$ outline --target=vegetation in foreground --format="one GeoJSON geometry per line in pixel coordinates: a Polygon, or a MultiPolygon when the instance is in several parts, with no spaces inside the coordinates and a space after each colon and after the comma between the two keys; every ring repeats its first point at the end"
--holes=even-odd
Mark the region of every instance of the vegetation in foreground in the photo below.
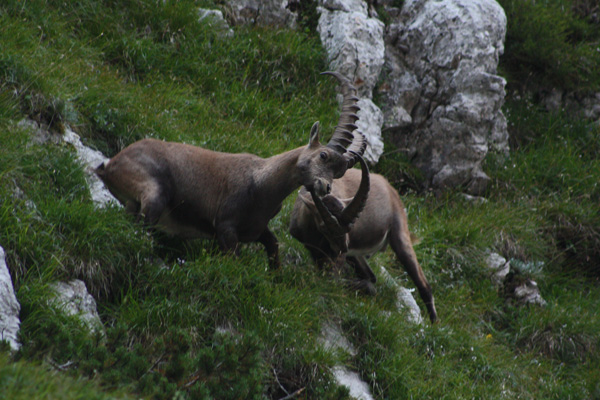
{"type": "MultiPolygon", "coordinates": [[[[423,240],[415,251],[435,292],[441,324],[414,326],[394,310],[394,294],[380,284],[377,297],[365,297],[341,287],[311,264],[307,252],[286,233],[293,197],[270,224],[281,242],[283,267],[271,272],[261,246],[245,245],[240,260],[221,255],[209,241],[182,243],[146,233],[118,208],[95,209],[90,199],[82,170],[69,146],[36,144],[17,122],[30,117],[58,132],[68,123],[88,144],[111,156],[133,141],[148,136],[192,143],[216,150],[270,155],[302,145],[313,122],[320,119],[325,132],[332,132],[337,107],[333,83],[316,73],[326,69],[325,55],[313,33],[236,28],[235,40],[224,38],[197,22],[195,8],[204,2],[97,1],[7,0],[0,7],[0,243],[4,247],[21,306],[21,350],[11,357],[5,350],[0,357],[0,391],[16,398],[280,398],[299,390],[298,398],[347,399],[347,390],[336,385],[329,368],[340,363],[360,372],[376,398],[600,399],[600,330],[598,278],[600,274],[600,176],[598,127],[564,114],[548,114],[529,97],[510,98],[506,107],[512,137],[518,139],[509,159],[490,157],[486,168],[493,181],[485,203],[469,203],[457,192],[438,198],[402,188],[397,168],[407,163],[390,152],[376,168],[403,191],[412,230],[423,240]],[[79,322],[47,306],[49,281],[82,278],[98,301],[106,336],[88,334],[79,322]],[[483,263],[491,250],[525,267],[522,273],[537,280],[547,307],[519,307],[505,299],[492,284],[483,263]],[[358,351],[355,357],[324,349],[318,340],[324,321],[338,322],[358,351]]],[[[372,265],[384,265],[403,285],[412,286],[389,252],[374,257],[372,265]]]]}

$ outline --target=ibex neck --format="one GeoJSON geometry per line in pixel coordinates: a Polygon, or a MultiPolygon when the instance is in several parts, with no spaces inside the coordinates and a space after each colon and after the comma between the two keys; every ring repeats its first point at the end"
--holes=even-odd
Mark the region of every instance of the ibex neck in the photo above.
{"type": "Polygon", "coordinates": [[[291,193],[300,186],[300,180],[296,165],[300,156],[305,148],[300,146],[299,148],[271,157],[265,160],[265,164],[258,172],[256,179],[263,188],[270,188],[265,191],[269,196],[266,201],[273,201],[279,204],[291,193]]]}

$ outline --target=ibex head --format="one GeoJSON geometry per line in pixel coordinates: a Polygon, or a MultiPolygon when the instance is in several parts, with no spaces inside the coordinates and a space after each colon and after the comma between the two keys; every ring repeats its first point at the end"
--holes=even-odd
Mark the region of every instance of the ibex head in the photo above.
{"type": "Polygon", "coordinates": [[[337,78],[340,83],[343,100],[339,121],[330,140],[326,145],[322,145],[319,140],[319,122],[315,123],[311,129],[309,144],[298,160],[297,165],[300,171],[300,183],[309,191],[321,197],[329,193],[333,179],[342,177],[348,168],[352,167],[365,150],[366,142],[364,135],[357,131],[355,123],[358,119],[357,113],[359,109],[357,105],[356,89],[347,78],[336,72],[324,72],[323,74],[331,75],[337,78]]]}
{"type": "Polygon", "coordinates": [[[370,187],[370,177],[368,167],[363,158],[356,153],[352,152],[360,163],[362,172],[360,185],[354,197],[347,199],[341,199],[331,195],[327,195],[321,198],[313,191],[307,192],[302,189],[299,193],[299,197],[308,208],[315,219],[316,224],[330,243],[331,247],[337,252],[345,254],[348,250],[348,239],[347,234],[365,206],[367,201],[370,187]]]}

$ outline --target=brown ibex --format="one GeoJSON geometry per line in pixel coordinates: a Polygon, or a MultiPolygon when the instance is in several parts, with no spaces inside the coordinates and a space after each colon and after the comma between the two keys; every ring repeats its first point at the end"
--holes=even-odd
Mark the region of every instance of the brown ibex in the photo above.
{"type": "Polygon", "coordinates": [[[333,179],[341,177],[356,161],[356,154],[363,154],[366,144],[363,135],[356,131],[357,91],[344,76],[334,72],[325,72],[339,79],[343,100],[339,121],[329,142],[323,146],[319,141],[319,123],[315,123],[311,129],[309,144],[266,159],[250,154],[236,154],[217,152],[190,145],[150,139],[141,140],[128,146],[110,160],[97,168],[96,172],[113,195],[125,206],[127,211],[143,219],[146,224],[184,238],[216,238],[222,251],[238,253],[238,242],[261,242],[265,247],[271,266],[279,266],[278,241],[268,227],[268,222],[280,211],[283,200],[302,184],[321,197],[329,193],[333,179]]]}
{"type": "MultiPolygon", "coordinates": [[[[366,205],[370,187],[370,176],[367,164],[361,156],[356,154],[361,167],[361,179],[359,187],[353,198],[342,200],[332,194],[328,194],[322,197],[318,196],[314,191],[308,190],[300,191],[299,197],[313,213],[315,217],[314,221],[323,237],[328,241],[332,254],[336,255],[334,261],[334,271],[338,273],[345,262],[349,247],[349,233],[352,225],[366,205]],[[312,200],[308,196],[307,192],[311,194],[312,200]]],[[[359,275],[363,276],[366,271],[359,271],[359,275]]],[[[374,279],[374,274],[368,277],[374,279]]]]}
{"type": "Polygon", "coordinates": [[[316,263],[321,267],[326,263],[338,260],[345,247],[347,262],[354,267],[357,275],[366,287],[375,283],[376,278],[368,264],[366,258],[390,245],[416,286],[426,306],[432,323],[438,319],[431,288],[416,257],[408,227],[405,209],[398,193],[383,176],[374,173],[368,174],[370,178],[370,190],[362,211],[360,205],[364,200],[364,191],[358,190],[359,186],[364,186],[366,166],[363,166],[362,179],[361,172],[356,169],[349,169],[343,177],[334,180],[331,193],[321,200],[302,187],[293,208],[290,225],[290,233],[305,246],[316,263]],[[342,216],[339,210],[352,210],[350,215],[342,216]],[[348,203],[357,205],[343,207],[348,203]]]}

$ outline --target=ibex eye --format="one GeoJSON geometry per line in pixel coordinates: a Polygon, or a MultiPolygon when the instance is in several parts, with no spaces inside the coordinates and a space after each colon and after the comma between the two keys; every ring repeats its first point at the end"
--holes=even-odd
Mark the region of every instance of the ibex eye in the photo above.
{"type": "Polygon", "coordinates": [[[320,154],[320,158],[323,160],[327,160],[328,156],[326,152],[321,152],[320,154]]]}

